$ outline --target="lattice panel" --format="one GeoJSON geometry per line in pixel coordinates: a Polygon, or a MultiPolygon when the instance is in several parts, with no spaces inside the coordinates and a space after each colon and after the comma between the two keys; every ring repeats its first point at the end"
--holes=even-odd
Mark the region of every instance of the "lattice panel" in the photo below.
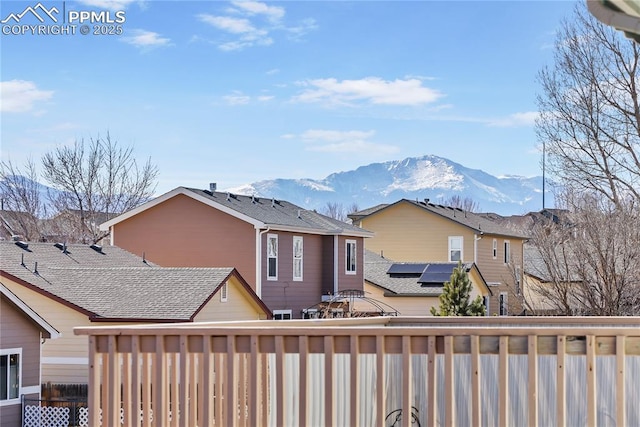
{"type": "Polygon", "coordinates": [[[26,405],[24,409],[24,420],[23,427],[39,427],[43,426],[52,427],[68,427],[70,419],[70,409],[67,407],[52,407],[42,406],[26,405]]]}
{"type": "MultiPolygon", "coordinates": [[[[82,407],[78,409],[79,411],[79,427],[89,427],[89,421],[88,408],[82,407]]],[[[124,409],[120,407],[120,423],[124,426],[124,409]]],[[[153,412],[154,411],[150,410],[149,417],[149,421],[153,423],[153,412]]],[[[102,425],[102,409],[100,409],[100,421],[102,425]]],[[[140,411],[141,417],[145,417],[143,411],[140,411]]],[[[171,412],[169,415],[169,421],[171,421],[171,412]]]]}

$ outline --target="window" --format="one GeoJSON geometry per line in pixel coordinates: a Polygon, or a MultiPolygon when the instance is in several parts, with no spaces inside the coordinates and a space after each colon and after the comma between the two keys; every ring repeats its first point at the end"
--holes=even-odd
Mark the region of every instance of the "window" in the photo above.
{"type": "Polygon", "coordinates": [[[507,293],[503,292],[499,294],[499,315],[504,316],[508,315],[507,298],[508,297],[507,293]]]}
{"type": "Polygon", "coordinates": [[[485,307],[485,315],[488,316],[490,315],[490,296],[486,295],[488,296],[483,296],[483,303],[485,307]]]}
{"type": "Polygon", "coordinates": [[[288,309],[289,310],[273,310],[273,320],[291,320],[292,316],[292,310],[288,309]]]}
{"type": "Polygon", "coordinates": [[[21,349],[12,349],[0,350],[0,402],[16,399],[20,399],[21,375],[21,368],[20,364],[21,360],[21,349]]]}
{"type": "Polygon", "coordinates": [[[449,262],[463,261],[463,236],[449,236],[449,262]]]}
{"type": "Polygon", "coordinates": [[[516,294],[519,295],[521,294],[521,268],[518,264],[515,269],[515,282],[516,294]]]}
{"type": "Polygon", "coordinates": [[[316,319],[320,318],[320,314],[317,309],[303,309],[302,312],[302,318],[305,319],[316,319]]]}
{"type": "Polygon", "coordinates": [[[267,234],[267,280],[277,280],[278,267],[277,263],[278,245],[278,236],[274,234],[267,234]]]}
{"type": "Polygon", "coordinates": [[[494,238],[493,241],[493,247],[492,251],[493,259],[497,259],[498,248],[498,244],[497,239],[494,238]]]}
{"type": "Polygon", "coordinates": [[[346,274],[356,274],[356,240],[346,240],[346,274]]]}
{"type": "Polygon", "coordinates": [[[222,286],[220,292],[220,301],[223,302],[227,302],[228,298],[228,282],[225,282],[222,286]]]}
{"type": "Polygon", "coordinates": [[[302,281],[303,279],[303,236],[293,236],[293,281],[302,281]]]}
{"type": "Polygon", "coordinates": [[[510,262],[510,257],[511,253],[510,248],[510,241],[506,240],[504,242],[504,263],[507,264],[510,262]]]}

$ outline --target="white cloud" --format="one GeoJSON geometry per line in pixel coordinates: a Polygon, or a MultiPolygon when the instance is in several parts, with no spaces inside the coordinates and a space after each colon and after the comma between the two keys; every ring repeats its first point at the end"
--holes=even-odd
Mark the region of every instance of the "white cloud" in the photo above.
{"type": "Polygon", "coordinates": [[[166,46],[170,45],[171,43],[170,39],[168,38],[161,37],[160,34],[150,31],[139,29],[134,29],[127,33],[132,35],[123,36],[121,40],[127,43],[140,48],[152,48],[166,46]]]}
{"type": "Polygon", "coordinates": [[[197,19],[227,34],[222,39],[215,42],[219,49],[226,51],[239,50],[254,46],[267,46],[275,43],[271,33],[275,31],[281,31],[289,34],[290,38],[297,39],[317,27],[313,19],[305,19],[297,26],[289,27],[282,22],[286,13],[284,7],[268,5],[262,2],[249,0],[245,1],[232,1],[232,7],[226,8],[224,15],[218,15],[203,13],[196,15],[197,19]]]}
{"type": "Polygon", "coordinates": [[[274,21],[279,21],[284,17],[285,13],[285,9],[281,7],[275,6],[270,6],[264,3],[255,1],[233,1],[232,4],[239,9],[251,15],[262,15],[266,16],[269,20],[274,21]]]}
{"type": "Polygon", "coordinates": [[[14,113],[19,113],[32,111],[37,104],[42,101],[46,101],[52,98],[54,91],[39,90],[34,82],[22,80],[11,80],[9,81],[0,82],[0,111],[14,113]]]}
{"type": "Polygon", "coordinates": [[[249,103],[251,99],[251,97],[247,95],[245,95],[240,92],[234,92],[233,94],[229,95],[223,96],[223,99],[230,105],[245,105],[249,103]]]}
{"type": "Polygon", "coordinates": [[[443,96],[439,91],[423,86],[421,80],[413,79],[386,81],[377,77],[369,77],[359,80],[345,80],[339,81],[334,78],[309,80],[299,83],[303,86],[311,87],[294,97],[293,101],[304,102],[319,102],[331,105],[354,105],[358,102],[367,102],[372,104],[389,105],[404,105],[415,106],[434,102],[443,96]]]}
{"type": "Polygon", "coordinates": [[[136,2],[136,0],[78,0],[78,2],[85,5],[94,7],[104,9],[115,11],[122,10],[126,9],[132,3],[136,2]]]}
{"type": "Polygon", "coordinates": [[[538,112],[523,112],[521,113],[516,113],[512,114],[507,117],[489,121],[488,124],[489,126],[500,127],[510,127],[527,126],[531,126],[535,124],[535,121],[539,114],[538,112]]]}
{"type": "Polygon", "coordinates": [[[300,139],[305,145],[306,150],[318,152],[349,153],[357,152],[361,153],[374,154],[381,153],[386,154],[398,151],[397,147],[388,145],[374,143],[368,140],[375,135],[375,131],[357,131],[355,130],[347,131],[325,130],[317,129],[310,129],[299,135],[291,134],[281,135],[286,139],[300,139]]]}

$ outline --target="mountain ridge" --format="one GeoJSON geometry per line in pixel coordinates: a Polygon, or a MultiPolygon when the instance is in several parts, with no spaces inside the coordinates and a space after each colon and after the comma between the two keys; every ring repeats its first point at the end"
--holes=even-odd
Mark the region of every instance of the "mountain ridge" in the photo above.
{"type": "Polygon", "coordinates": [[[513,175],[497,177],[478,169],[472,169],[445,158],[433,155],[421,156],[364,165],[353,170],[333,173],[322,179],[288,179],[282,178],[259,181],[228,189],[228,191],[240,194],[284,199],[307,209],[323,210],[329,203],[342,205],[346,208],[357,205],[360,210],[383,203],[392,203],[401,199],[429,199],[437,203],[455,196],[472,199],[482,212],[493,212],[503,215],[521,214],[532,211],[539,211],[542,207],[542,176],[528,177],[513,175]]]}

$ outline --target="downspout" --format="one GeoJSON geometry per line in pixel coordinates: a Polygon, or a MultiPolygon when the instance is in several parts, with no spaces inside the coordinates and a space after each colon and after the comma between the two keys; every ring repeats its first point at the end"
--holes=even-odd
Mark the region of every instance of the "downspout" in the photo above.
{"type": "Polygon", "coordinates": [[[114,246],[114,226],[111,226],[109,232],[110,230],[110,245],[113,246],[114,246]]]}
{"type": "Polygon", "coordinates": [[[268,227],[264,230],[260,232],[258,227],[254,228],[256,229],[256,292],[257,296],[261,299],[262,298],[261,293],[262,286],[261,283],[261,277],[262,253],[261,236],[270,231],[270,227],[266,226],[268,227]]]}
{"type": "Polygon", "coordinates": [[[477,234],[474,234],[474,255],[473,260],[474,258],[474,263],[477,267],[477,251],[478,253],[477,246],[477,242],[482,239],[483,232],[482,234],[482,231],[480,235],[479,238],[477,234]]]}
{"type": "Polygon", "coordinates": [[[339,280],[338,276],[339,272],[339,235],[334,235],[334,287],[333,296],[337,295],[339,291],[339,280]]]}

